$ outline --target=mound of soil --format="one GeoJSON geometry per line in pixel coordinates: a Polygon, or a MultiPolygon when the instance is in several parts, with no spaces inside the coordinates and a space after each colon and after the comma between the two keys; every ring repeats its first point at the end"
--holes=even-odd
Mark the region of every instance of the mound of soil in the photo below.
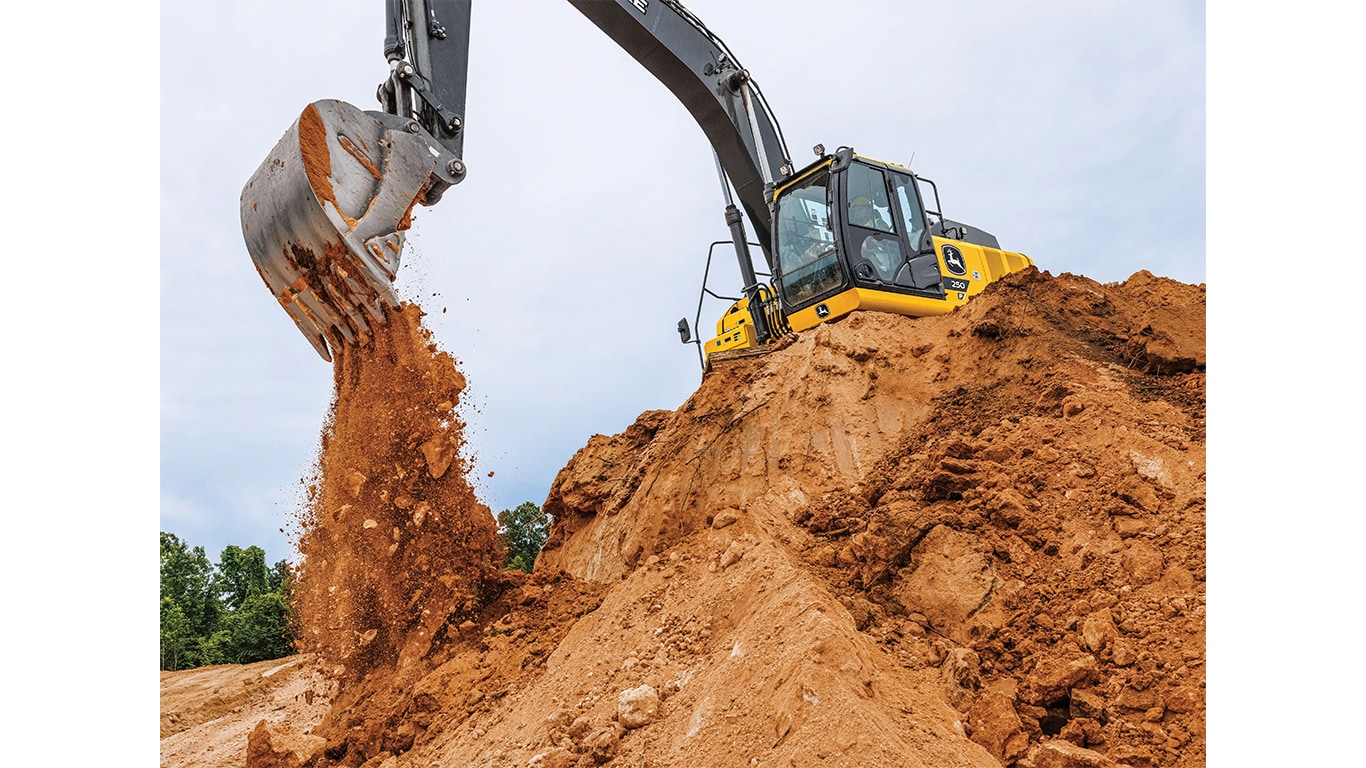
{"type": "MultiPolygon", "coordinates": [[[[313,553],[350,548],[366,557],[313,582],[346,595],[313,612],[326,625],[311,648],[329,682],[313,686],[331,707],[274,719],[261,714],[270,685],[258,686],[238,711],[179,732],[177,740],[236,728],[248,737],[210,757],[163,752],[163,765],[336,766],[809,766],[1197,766],[1205,763],[1205,396],[1204,289],[1139,273],[1117,285],[1032,270],[1012,275],[948,316],[914,319],[866,311],[817,327],[773,354],[720,363],[679,410],[647,412],[619,436],[594,436],[559,473],[543,506],[555,522],[533,576],[488,571],[496,545],[447,508],[480,509],[434,498],[418,463],[323,462],[320,512],[344,503],[372,510],[313,553]],[[404,553],[436,552],[396,500],[401,489],[456,523],[449,571],[404,553]],[[359,494],[330,490],[343,467],[366,477],[359,494]]],[[[423,410],[451,395],[445,383],[398,406],[417,421],[387,422],[393,411],[358,418],[376,427],[363,439],[410,452],[460,424],[423,410]]],[[[383,400],[383,392],[345,394],[340,361],[338,414],[351,398],[383,400]]],[[[347,453],[335,428],[323,452],[347,453]]]]}

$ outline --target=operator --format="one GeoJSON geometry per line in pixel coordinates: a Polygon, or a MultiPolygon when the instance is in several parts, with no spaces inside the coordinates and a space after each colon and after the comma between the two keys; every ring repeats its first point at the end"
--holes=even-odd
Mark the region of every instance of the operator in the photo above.
{"type": "Polygon", "coordinates": [[[815,226],[807,224],[805,234],[805,239],[809,244],[803,253],[802,260],[804,264],[813,262],[819,257],[831,250],[831,244],[827,242],[827,238],[822,236],[822,231],[815,226]]]}
{"type": "MultiPolygon", "coordinates": [[[[901,260],[901,255],[894,241],[867,234],[864,238],[861,248],[861,254],[874,268],[883,281],[892,281],[901,260]]],[[[850,208],[850,219],[852,224],[886,233],[892,233],[892,228],[885,217],[875,210],[870,200],[866,197],[861,196],[852,200],[850,208]]]]}
{"type": "Polygon", "coordinates": [[[828,240],[828,231],[806,221],[795,225],[793,234],[785,239],[782,251],[782,263],[783,273],[789,280],[794,273],[805,270],[804,274],[794,283],[790,283],[793,289],[793,301],[803,301],[816,293],[817,283],[823,283],[820,273],[824,271],[819,269],[814,273],[806,268],[833,251],[833,243],[828,240]],[[822,235],[823,230],[827,236],[822,235]]]}
{"type": "Polygon", "coordinates": [[[889,233],[892,229],[886,218],[876,211],[870,199],[864,196],[858,196],[852,201],[850,207],[851,222],[856,225],[889,233]]]}

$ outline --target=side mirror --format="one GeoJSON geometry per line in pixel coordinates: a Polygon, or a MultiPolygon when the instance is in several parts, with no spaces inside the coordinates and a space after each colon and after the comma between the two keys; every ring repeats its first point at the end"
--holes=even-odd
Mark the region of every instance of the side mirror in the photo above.
{"type": "Polygon", "coordinates": [[[690,329],[688,321],[684,318],[679,320],[677,326],[677,331],[679,334],[681,342],[685,344],[689,343],[692,341],[690,329]]]}

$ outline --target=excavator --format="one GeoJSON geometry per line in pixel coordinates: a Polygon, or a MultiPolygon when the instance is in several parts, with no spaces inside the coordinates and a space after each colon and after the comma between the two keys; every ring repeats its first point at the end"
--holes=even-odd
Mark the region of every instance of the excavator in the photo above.
{"type": "MultiPolygon", "coordinates": [[[[949,313],[1004,275],[1032,266],[1029,256],[1001,249],[994,235],[943,216],[935,183],[898,164],[873,159],[846,148],[814,147],[815,160],[800,168],[792,161],[779,125],[753,77],[723,42],[677,0],[567,0],[573,6],[670,90],[693,116],[711,144],[726,203],[725,217],[744,285],[717,322],[716,335],[703,343],[683,318],[677,329],[682,342],[697,344],[704,371],[720,360],[763,353],[788,343],[798,333],[857,311],[871,310],[921,317],[949,313]],[[756,271],[744,220],[753,230],[766,269],[756,271]]],[[[390,72],[377,89],[378,110],[364,110],[335,99],[309,104],[244,186],[240,201],[243,235],[256,269],[274,296],[326,362],[340,345],[363,343],[399,302],[393,287],[414,207],[435,205],[449,189],[466,179],[463,139],[471,0],[385,0],[386,31],[383,50],[390,72]]]]}

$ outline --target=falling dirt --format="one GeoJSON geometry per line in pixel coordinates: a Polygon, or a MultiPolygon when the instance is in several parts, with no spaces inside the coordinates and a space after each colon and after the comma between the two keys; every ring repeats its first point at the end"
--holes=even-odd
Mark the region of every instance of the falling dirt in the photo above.
{"type": "Polygon", "coordinates": [[[433,642],[441,641],[447,627],[480,609],[485,582],[498,579],[499,554],[495,523],[487,507],[478,502],[467,478],[462,422],[455,411],[466,384],[450,355],[438,349],[421,323],[422,311],[407,303],[376,330],[369,346],[340,346],[334,364],[334,401],[323,437],[318,471],[299,525],[301,563],[296,594],[300,650],[335,663],[337,677],[354,681],[375,668],[406,668],[426,655],[433,642]]]}
{"type": "Polygon", "coordinates": [[[507,766],[963,766],[1191,768],[1205,764],[1205,289],[1140,273],[1117,285],[1032,270],[1009,276],[949,316],[914,319],[865,311],[805,332],[785,350],[719,365],[677,411],[648,411],[619,436],[594,436],[556,477],[543,506],[555,522],[533,576],[496,572],[491,514],[469,492],[458,449],[444,473],[437,470],[462,427],[450,412],[463,386],[449,358],[429,345],[413,306],[394,330],[405,339],[337,362],[337,417],[324,443],[321,483],[315,491],[302,614],[314,618],[300,669],[310,669],[309,697],[242,672],[233,706],[185,697],[177,675],[163,675],[163,766],[507,766]],[[419,499],[442,524],[415,523],[419,499]]]}

